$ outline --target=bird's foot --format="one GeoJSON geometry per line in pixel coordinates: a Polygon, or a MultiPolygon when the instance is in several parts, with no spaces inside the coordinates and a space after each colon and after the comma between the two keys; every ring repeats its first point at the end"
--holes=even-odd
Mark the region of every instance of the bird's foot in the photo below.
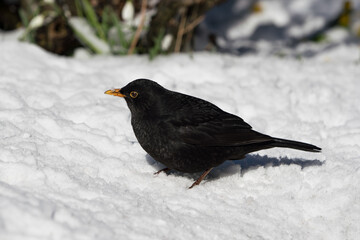
{"type": "Polygon", "coordinates": [[[208,175],[213,168],[211,168],[207,170],[188,188],[190,189],[197,185],[199,185],[204,178],[208,175]]]}
{"type": "Polygon", "coordinates": [[[170,171],[172,169],[168,168],[164,168],[154,173],[154,175],[158,175],[159,173],[164,172],[166,173],[170,171]]]}

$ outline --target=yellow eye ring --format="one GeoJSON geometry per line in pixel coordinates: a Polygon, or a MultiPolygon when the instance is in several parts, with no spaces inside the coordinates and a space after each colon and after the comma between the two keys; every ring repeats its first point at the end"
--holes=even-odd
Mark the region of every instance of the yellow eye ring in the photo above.
{"type": "Polygon", "coordinates": [[[138,96],[138,92],[134,91],[130,92],[130,97],[132,98],[136,98],[138,96]]]}

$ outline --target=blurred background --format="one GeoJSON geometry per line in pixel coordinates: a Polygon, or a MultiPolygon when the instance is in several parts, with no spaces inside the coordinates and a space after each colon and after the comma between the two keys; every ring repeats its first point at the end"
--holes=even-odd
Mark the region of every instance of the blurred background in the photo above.
{"type": "Polygon", "coordinates": [[[2,0],[0,4],[0,40],[16,40],[30,42],[56,54],[70,56],[99,54],[118,55],[147,54],[151,59],[160,54],[179,52],[207,51],[224,52],[239,55],[256,53],[275,54],[280,56],[309,57],[341,44],[359,44],[360,34],[360,0],[186,0],[180,1],[166,0],[2,0]]]}

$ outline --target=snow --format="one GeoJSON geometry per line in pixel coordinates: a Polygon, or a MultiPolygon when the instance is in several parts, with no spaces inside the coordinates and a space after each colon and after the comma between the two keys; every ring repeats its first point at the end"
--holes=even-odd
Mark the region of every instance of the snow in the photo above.
{"type": "Polygon", "coordinates": [[[0,240],[21,239],[195,239],[357,239],[360,234],[360,125],[359,46],[344,45],[321,52],[312,58],[295,58],[264,55],[251,55],[240,57],[210,53],[202,53],[161,56],[149,63],[147,56],[132,56],[122,57],[100,56],[87,59],[74,59],[55,56],[33,45],[8,41],[2,41],[0,48],[0,240]],[[187,189],[198,175],[177,173],[153,175],[161,166],[145,153],[137,142],[130,125],[130,114],[123,99],[105,95],[104,90],[122,86],[139,77],[151,78],[167,88],[209,100],[225,110],[241,116],[257,130],[274,136],[308,142],[323,147],[323,152],[319,154],[286,149],[273,149],[259,152],[239,161],[227,162],[215,169],[205,181],[191,190],[187,189]]]}
{"type": "MultiPolygon", "coordinates": [[[[291,46],[305,39],[311,39],[320,33],[326,33],[332,22],[337,19],[343,10],[345,1],[333,0],[262,0],[254,1],[229,0],[224,3],[216,6],[207,12],[204,20],[197,29],[195,36],[195,49],[200,50],[205,49],[209,42],[209,37],[213,34],[216,38],[216,46],[224,52],[230,52],[234,54],[243,54],[244,52],[262,50],[262,41],[271,42],[271,49],[273,49],[275,44],[283,47],[289,45],[291,46]],[[256,2],[258,10],[254,12],[253,6],[256,2]]],[[[351,31],[345,31],[346,35],[347,41],[353,41],[355,36],[359,36],[359,24],[360,0],[351,0],[350,27],[351,31]]],[[[333,38],[325,39],[331,42],[333,38]]]]}

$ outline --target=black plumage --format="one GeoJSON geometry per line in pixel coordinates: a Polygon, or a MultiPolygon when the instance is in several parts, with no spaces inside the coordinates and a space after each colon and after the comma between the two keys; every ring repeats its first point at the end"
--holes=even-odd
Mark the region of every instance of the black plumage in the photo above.
{"type": "Polygon", "coordinates": [[[205,176],[215,167],[227,160],[235,160],[244,158],[246,154],[268,148],[281,147],[313,152],[318,152],[322,150],[314,145],[305,143],[272,137],[252,130],[251,126],[238,116],[225,112],[210,102],[191,96],[168,90],[153,81],[145,79],[139,79],[131,82],[122,89],[109,90],[104,93],[124,98],[131,112],[131,121],[134,132],[142,148],[152,157],[168,167],[156,173],[172,169],[182,172],[190,173],[204,171],[200,177],[190,188],[200,183],[205,176]]]}

